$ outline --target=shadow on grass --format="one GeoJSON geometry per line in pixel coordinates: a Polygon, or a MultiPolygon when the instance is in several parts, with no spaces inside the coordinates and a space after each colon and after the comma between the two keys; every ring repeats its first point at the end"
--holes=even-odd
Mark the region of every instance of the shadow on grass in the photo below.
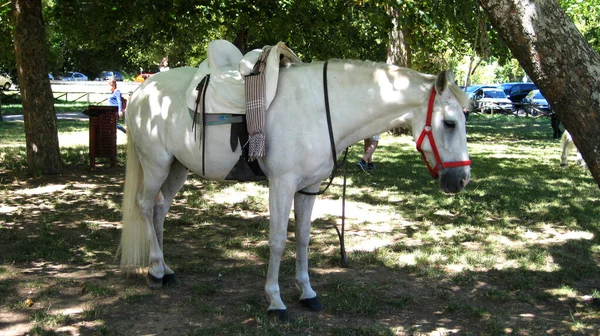
{"type": "MultiPolygon", "coordinates": [[[[121,147],[118,169],[87,170],[86,147],[67,149],[65,162],[71,163],[63,176],[34,179],[7,173],[0,176],[0,189],[3,197],[0,224],[0,306],[14,315],[9,325],[26,324],[35,313],[73,311],[66,324],[80,334],[119,334],[133,330],[135,334],[194,335],[246,334],[251,335],[327,334],[336,335],[383,335],[432,333],[443,330],[465,334],[546,333],[549,329],[559,334],[592,333],[600,323],[600,316],[580,297],[600,287],[598,260],[598,197],[579,197],[577,193],[592,194],[582,186],[590,183],[590,177],[578,171],[552,167],[535,160],[501,160],[483,155],[473,155],[473,180],[465,192],[451,197],[440,193],[413,147],[393,144],[380,147],[381,157],[375,172],[349,171],[353,189],[349,200],[388,207],[413,223],[394,229],[395,241],[372,251],[355,251],[349,254],[351,268],[339,268],[337,238],[330,227],[337,218],[320,218],[314,221],[314,230],[321,232],[310,247],[311,282],[327,307],[322,313],[307,313],[297,301],[292,222],[280,274],[281,294],[295,320],[287,326],[272,322],[265,313],[267,302],[262,296],[268,258],[268,218],[263,205],[249,199],[233,204],[212,203],[201,195],[228,189],[233,184],[203,181],[193,178],[176,199],[165,225],[165,261],[176,270],[183,285],[167,290],[149,291],[140,276],[122,279],[113,258],[118,244],[124,156],[121,147]],[[548,229],[592,232],[593,238],[527,245],[507,252],[517,264],[502,268],[486,267],[483,253],[470,256],[475,267],[453,268],[433,258],[440,251],[459,266],[469,249],[494,254],[493,246],[486,246],[487,235],[503,228],[503,235],[515,241],[524,231],[541,232],[548,229]],[[432,226],[451,229],[473,228],[474,233],[434,239],[426,235],[432,226]],[[398,255],[421,251],[427,256],[413,263],[404,262],[398,255]],[[543,269],[545,260],[552,260],[554,268],[543,269]],[[35,304],[28,308],[23,302],[29,296],[35,304]]],[[[494,138],[497,130],[481,121],[479,133],[494,138]]],[[[339,184],[324,197],[340,198],[339,184]]],[[[357,229],[376,236],[378,231],[362,226],[357,229]]],[[[359,157],[360,146],[354,146],[349,155],[359,157]]],[[[521,129],[513,125],[513,134],[521,135],[521,129]]],[[[58,328],[42,324],[47,331],[58,328]]]]}

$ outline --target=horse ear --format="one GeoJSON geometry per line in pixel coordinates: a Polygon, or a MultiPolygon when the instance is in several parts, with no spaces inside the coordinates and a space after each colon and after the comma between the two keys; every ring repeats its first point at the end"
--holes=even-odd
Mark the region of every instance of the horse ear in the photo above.
{"type": "Polygon", "coordinates": [[[437,92],[441,93],[447,88],[447,84],[450,83],[454,83],[454,75],[452,70],[445,70],[440,73],[437,78],[436,81],[435,87],[437,92]]]}

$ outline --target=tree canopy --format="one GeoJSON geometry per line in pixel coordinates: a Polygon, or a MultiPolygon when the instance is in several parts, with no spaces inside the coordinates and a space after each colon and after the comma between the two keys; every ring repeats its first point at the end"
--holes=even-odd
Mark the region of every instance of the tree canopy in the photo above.
{"type": "MultiPolygon", "coordinates": [[[[319,60],[336,57],[386,61],[392,20],[392,8],[398,15],[398,27],[405,32],[404,41],[409,53],[408,66],[420,71],[435,73],[444,68],[455,67],[467,56],[486,60],[490,63],[509,64],[508,70],[498,74],[501,78],[521,76],[512,69],[510,52],[499,38],[474,0],[278,0],[274,1],[206,0],[156,2],[148,0],[116,1],[42,0],[47,34],[48,71],[58,73],[71,70],[81,71],[93,77],[101,70],[114,69],[134,73],[140,70],[156,71],[160,60],[165,56],[169,57],[171,66],[197,65],[204,59],[206,42],[218,38],[233,41],[243,52],[283,40],[306,61],[319,60]]],[[[596,49],[600,51],[600,1],[560,0],[562,5],[585,37],[596,49]]],[[[12,26],[8,14],[10,6],[0,4],[0,70],[14,72],[16,66],[13,48],[12,26]]]]}

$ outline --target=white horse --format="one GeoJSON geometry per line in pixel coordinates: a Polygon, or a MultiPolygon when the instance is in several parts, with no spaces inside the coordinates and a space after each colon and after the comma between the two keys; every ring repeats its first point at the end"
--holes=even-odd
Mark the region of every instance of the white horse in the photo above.
{"type": "Polygon", "coordinates": [[[561,159],[561,166],[567,166],[567,160],[570,151],[574,149],[577,154],[577,160],[578,164],[584,167],[587,167],[587,165],[578,149],[577,149],[569,132],[565,129],[561,138],[561,146],[562,150],[561,159]]]}
{"type": "MultiPolygon", "coordinates": [[[[298,191],[316,192],[324,179],[328,177],[334,168],[332,147],[337,157],[349,146],[373,135],[401,126],[410,127],[433,177],[439,176],[440,187],[444,192],[455,193],[463,189],[470,179],[470,167],[463,110],[469,100],[454,82],[452,71],[444,71],[436,77],[404,68],[369,62],[336,60],[328,63],[297,64],[280,70],[277,94],[265,115],[266,156],[257,160],[268,178],[270,222],[269,235],[270,256],[265,288],[269,303],[268,312],[283,320],[287,318],[286,308],[280,296],[279,269],[285,245],[289,215],[293,204],[295,210],[296,258],[296,284],[300,291],[300,300],[309,310],[319,310],[323,307],[309,281],[307,252],[312,211],[316,196],[303,194],[298,191]],[[329,101],[333,146],[329,136],[325,99],[329,101]],[[324,84],[324,69],[328,69],[327,79],[324,84]],[[324,98],[324,87],[328,88],[328,97],[324,98]]],[[[230,144],[229,125],[205,126],[205,158],[202,157],[201,138],[194,132],[185,99],[185,93],[197,68],[176,68],[152,76],[133,94],[128,109],[128,138],[121,246],[121,268],[127,272],[149,266],[147,279],[152,289],[178,283],[173,270],[166,265],[163,255],[163,224],[173,198],[184,184],[189,170],[207,179],[223,180],[240,156],[240,145],[233,153],[230,144]]]]}

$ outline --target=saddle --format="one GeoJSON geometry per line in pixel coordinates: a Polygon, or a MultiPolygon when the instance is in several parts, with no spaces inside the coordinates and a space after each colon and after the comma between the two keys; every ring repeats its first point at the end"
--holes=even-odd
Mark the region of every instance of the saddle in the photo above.
{"type": "Polygon", "coordinates": [[[209,42],[207,50],[207,59],[201,63],[186,92],[186,100],[189,112],[195,127],[201,126],[201,135],[206,126],[228,123],[232,123],[230,140],[232,152],[236,150],[238,141],[242,146],[242,156],[232,171],[226,179],[245,181],[249,180],[266,179],[254,159],[265,155],[264,138],[264,114],[276,96],[279,69],[301,61],[282,41],[275,45],[253,50],[244,55],[230,41],[217,40],[209,42]],[[244,171],[251,174],[246,177],[239,174],[244,171]]]}
{"type": "Polygon", "coordinates": [[[210,79],[206,93],[204,114],[246,114],[245,77],[255,74],[258,70],[257,63],[266,50],[268,57],[263,57],[265,81],[265,106],[267,110],[276,95],[279,72],[280,67],[287,67],[294,63],[303,63],[282,41],[273,46],[267,46],[262,49],[255,49],[244,55],[231,42],[224,40],[216,40],[209,42],[207,49],[207,57],[199,66],[186,93],[186,99],[189,110],[194,111],[196,107],[196,99],[198,95],[197,85],[209,74],[210,79]]]}

